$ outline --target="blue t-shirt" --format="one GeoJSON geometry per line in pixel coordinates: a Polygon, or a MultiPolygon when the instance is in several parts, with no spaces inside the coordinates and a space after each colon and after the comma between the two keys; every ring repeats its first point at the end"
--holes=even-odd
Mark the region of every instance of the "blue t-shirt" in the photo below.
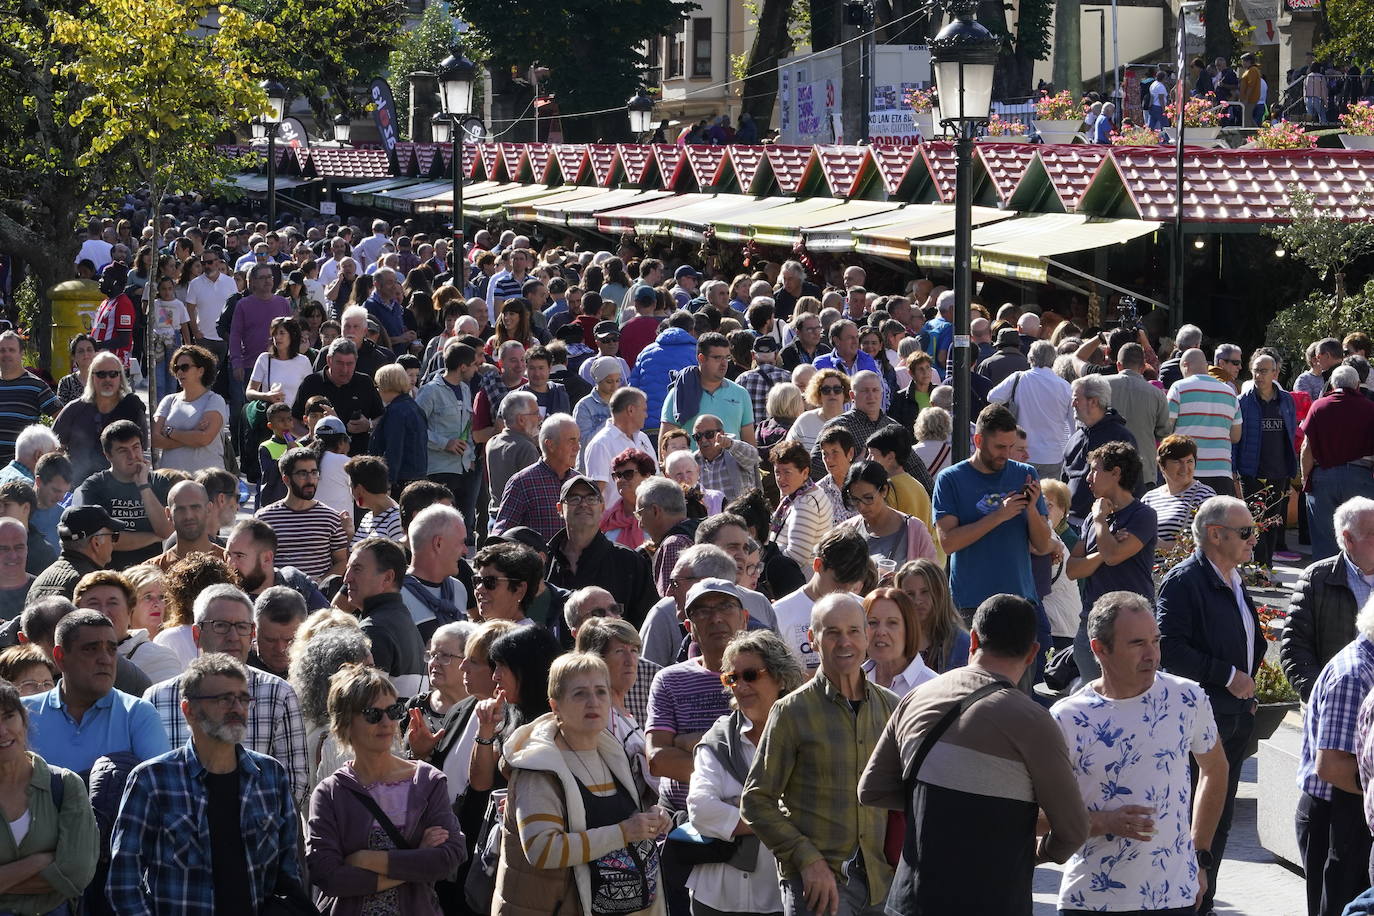
{"type": "MultiPolygon", "coordinates": [[[[966,547],[951,554],[951,591],[956,607],[973,608],[992,595],[1004,593],[1018,595],[1036,602],[1037,596],[1030,561],[1028,524],[1023,513],[1018,513],[966,547]]],[[[936,478],[933,505],[936,524],[942,517],[953,516],[961,526],[973,523],[1000,507],[1002,498],[1025,487],[1027,476],[1039,479],[1031,465],[1009,460],[1000,472],[984,475],[967,460],[942,470],[936,478]]],[[[1037,510],[1047,517],[1048,511],[1043,495],[1037,501],[1037,510]]]]}
{"type": "Polygon", "coordinates": [[[952,346],[953,338],[953,324],[937,315],[923,326],[921,336],[925,339],[927,346],[927,352],[934,358],[938,352],[948,352],[952,346]]]}

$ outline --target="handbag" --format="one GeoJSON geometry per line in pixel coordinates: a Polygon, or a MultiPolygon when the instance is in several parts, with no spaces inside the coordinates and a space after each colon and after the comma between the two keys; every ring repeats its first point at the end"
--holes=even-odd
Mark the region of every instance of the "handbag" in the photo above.
{"type": "Polygon", "coordinates": [[[483,914],[489,913],[492,900],[495,896],[496,876],[501,854],[504,827],[502,823],[502,804],[507,796],[508,789],[498,789],[491,792],[474,847],[473,858],[465,880],[463,892],[466,903],[473,912],[483,914]]]}
{"type": "Polygon", "coordinates": [[[742,871],[753,872],[757,864],[758,837],[754,835],[743,835],[727,841],[703,835],[688,821],[684,821],[669,832],[665,841],[665,854],[671,850],[671,860],[689,866],[708,864],[727,864],[742,871]]]}
{"type": "Polygon", "coordinates": [[[1022,377],[1022,373],[1018,372],[1015,379],[1008,399],[1004,405],[1007,409],[1015,418],[1019,419],[1019,407],[1015,400],[1017,390],[1020,381],[1022,377]]]}
{"type": "Polygon", "coordinates": [[[299,881],[279,872],[276,886],[259,909],[259,916],[319,916],[320,912],[309,895],[301,885],[299,881]]]}
{"type": "Polygon", "coordinates": [[[652,907],[657,896],[658,855],[657,844],[652,840],[642,840],[613,851],[589,863],[591,892],[590,910],[596,916],[618,916],[637,912],[652,907]]]}

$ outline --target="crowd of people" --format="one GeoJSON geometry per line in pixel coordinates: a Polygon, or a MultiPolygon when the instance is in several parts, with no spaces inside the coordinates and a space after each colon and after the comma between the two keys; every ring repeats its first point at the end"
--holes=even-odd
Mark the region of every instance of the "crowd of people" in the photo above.
{"type": "Polygon", "coordinates": [[[1135,326],[1093,327],[1083,305],[975,304],[968,352],[955,347],[952,292],[922,278],[880,293],[861,266],[788,261],[721,278],[632,250],[581,251],[480,231],[465,250],[382,223],[280,229],[211,220],[150,226],[136,245],[95,221],[80,260],[108,297],[55,389],[22,365],[19,336],[0,333],[0,700],[0,801],[14,846],[0,845],[0,912],[50,913],[73,901],[109,913],[324,912],[343,914],[1030,914],[1035,864],[1063,862],[1060,912],[1211,913],[1255,713],[1256,677],[1268,643],[1248,585],[1286,551],[1291,480],[1313,561],[1295,589],[1281,663],[1308,705],[1298,829],[1313,913],[1337,913],[1370,886],[1362,786],[1374,764],[1374,604],[1374,415],[1366,334],[1315,341],[1296,375],[1267,347],[1249,354],[1188,324],[1160,337],[1135,326]],[[961,351],[972,365],[972,428],[954,429],[949,378],[961,351]],[[141,344],[138,280],[170,293],[150,318],[159,348],[141,344]],[[152,415],[130,384],[131,368],[167,375],[152,415]]]}

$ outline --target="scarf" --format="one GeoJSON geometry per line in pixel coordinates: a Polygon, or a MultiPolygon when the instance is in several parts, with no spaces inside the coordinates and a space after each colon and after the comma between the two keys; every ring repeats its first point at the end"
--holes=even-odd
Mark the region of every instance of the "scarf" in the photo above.
{"type": "Polygon", "coordinates": [[[773,514],[770,520],[770,532],[775,541],[785,523],[786,517],[791,506],[795,500],[816,487],[815,482],[808,479],[805,483],[792,493],[781,500],[778,507],[773,514]]]}

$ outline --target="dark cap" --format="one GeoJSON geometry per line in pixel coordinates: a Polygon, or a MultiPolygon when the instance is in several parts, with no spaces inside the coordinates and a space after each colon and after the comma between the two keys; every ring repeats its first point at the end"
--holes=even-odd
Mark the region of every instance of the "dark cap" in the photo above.
{"type": "Polygon", "coordinates": [[[634,299],[636,301],[652,302],[656,303],[658,300],[658,294],[655,288],[645,285],[641,285],[636,288],[634,299]]]}
{"type": "Polygon", "coordinates": [[[1020,338],[1017,329],[1013,327],[1005,327],[999,330],[996,340],[996,345],[998,348],[1011,347],[1020,347],[1020,338]]]}
{"type": "Polygon", "coordinates": [[[775,338],[767,335],[761,335],[756,337],[752,346],[752,351],[756,353],[773,353],[778,352],[778,344],[775,338]]]}
{"type": "Polygon", "coordinates": [[[548,553],[547,541],[537,532],[527,526],[515,526],[498,535],[491,535],[487,540],[498,542],[521,544],[541,553],[548,553]]]}
{"type": "Polygon", "coordinates": [[[594,492],[600,496],[601,491],[597,483],[587,476],[578,474],[568,478],[562,485],[560,492],[560,500],[565,500],[574,487],[579,484],[584,484],[594,492]]]}
{"type": "Polygon", "coordinates": [[[702,275],[690,265],[682,265],[676,269],[674,276],[676,280],[680,280],[685,277],[690,277],[697,281],[701,281],[702,275]]]}
{"type": "Polygon", "coordinates": [[[108,529],[112,531],[122,531],[127,527],[123,522],[112,519],[103,507],[96,505],[67,508],[62,515],[58,527],[59,537],[63,540],[76,540],[92,536],[102,529],[108,529]]]}
{"type": "Polygon", "coordinates": [[[618,340],[620,337],[620,329],[615,321],[608,320],[599,322],[594,326],[594,336],[600,340],[608,340],[613,339],[618,340]]]}
{"type": "Polygon", "coordinates": [[[304,284],[305,278],[303,271],[297,270],[291,272],[288,276],[288,283],[293,284],[304,284]]]}
{"type": "Polygon", "coordinates": [[[569,323],[560,327],[554,334],[555,338],[566,343],[583,343],[585,339],[583,328],[580,324],[569,323]]]}

